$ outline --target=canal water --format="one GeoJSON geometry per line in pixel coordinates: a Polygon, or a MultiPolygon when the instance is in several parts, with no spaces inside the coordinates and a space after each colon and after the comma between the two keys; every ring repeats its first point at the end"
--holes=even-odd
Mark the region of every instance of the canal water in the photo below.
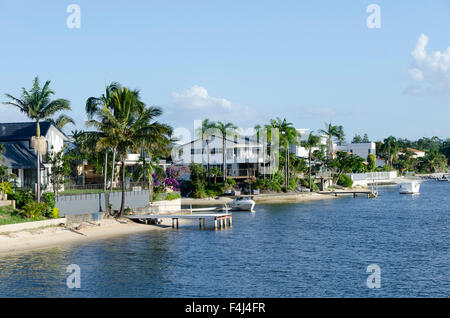
{"type": "Polygon", "coordinates": [[[450,297],[450,291],[450,183],[430,181],[422,183],[420,195],[399,195],[397,186],[381,188],[378,199],[356,198],[344,198],[296,204],[258,205],[255,213],[233,212],[233,228],[219,231],[210,230],[200,231],[196,223],[179,229],[123,236],[80,244],[0,257],[0,297],[432,297],[450,297]],[[71,264],[77,264],[81,271],[81,288],[69,289],[66,284],[67,268],[71,264]],[[373,272],[365,272],[372,263],[380,268],[380,288],[368,288],[367,279],[373,272]]]}

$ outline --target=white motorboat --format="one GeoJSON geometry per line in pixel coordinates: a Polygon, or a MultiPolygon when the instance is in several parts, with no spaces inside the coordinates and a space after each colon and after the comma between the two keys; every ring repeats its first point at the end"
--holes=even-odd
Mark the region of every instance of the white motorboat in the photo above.
{"type": "Polygon", "coordinates": [[[436,178],[436,181],[443,182],[447,182],[449,181],[447,177],[444,175],[443,174],[441,178],[436,178]]]}
{"type": "Polygon", "coordinates": [[[400,185],[400,194],[418,194],[420,190],[420,183],[416,182],[405,182],[400,185]]]}
{"type": "Polygon", "coordinates": [[[228,204],[233,210],[237,210],[254,212],[255,201],[254,201],[252,196],[237,196],[233,201],[228,204]]]}

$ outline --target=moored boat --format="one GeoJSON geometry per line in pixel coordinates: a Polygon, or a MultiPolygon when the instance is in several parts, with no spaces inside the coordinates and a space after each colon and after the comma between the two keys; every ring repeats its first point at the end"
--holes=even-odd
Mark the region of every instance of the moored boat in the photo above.
{"type": "Polygon", "coordinates": [[[420,183],[416,182],[405,182],[400,185],[400,194],[418,194],[420,190],[420,183]]]}
{"type": "Polygon", "coordinates": [[[254,212],[255,201],[254,201],[252,196],[237,196],[233,201],[228,204],[233,210],[237,210],[254,212]]]}

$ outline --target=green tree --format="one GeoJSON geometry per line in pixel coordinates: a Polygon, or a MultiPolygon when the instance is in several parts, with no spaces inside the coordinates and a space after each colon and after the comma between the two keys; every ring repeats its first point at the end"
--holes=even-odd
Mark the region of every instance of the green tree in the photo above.
{"type": "MultiPolygon", "coordinates": [[[[46,81],[42,88],[40,85],[38,76],[36,76],[34,80],[32,88],[29,91],[22,87],[22,97],[17,98],[9,94],[4,94],[11,100],[3,103],[17,107],[21,112],[25,113],[28,117],[36,122],[36,136],[39,141],[41,137],[39,120],[51,119],[58,113],[62,111],[67,111],[71,110],[70,103],[67,99],[59,99],[51,100],[51,97],[56,93],[50,89],[50,80],[46,81]]],[[[36,194],[37,202],[40,202],[40,176],[41,158],[40,147],[37,145],[37,189],[36,194]]]]}
{"type": "Polygon", "coordinates": [[[309,179],[308,177],[310,191],[312,191],[311,182],[311,172],[312,166],[311,168],[312,162],[311,164],[312,159],[312,155],[313,149],[319,146],[320,144],[320,137],[315,135],[314,136],[312,130],[309,135],[307,140],[301,142],[302,147],[303,147],[308,150],[309,168],[309,179]]]}
{"type": "Polygon", "coordinates": [[[327,136],[328,140],[328,158],[331,160],[333,157],[333,152],[332,154],[333,148],[333,138],[334,138],[338,139],[336,140],[341,142],[344,140],[345,136],[343,129],[343,126],[339,126],[333,125],[330,123],[325,123],[325,129],[324,129],[319,130],[319,132],[327,136]]]}
{"type": "Polygon", "coordinates": [[[90,126],[94,127],[103,134],[99,139],[97,144],[101,147],[113,145],[121,162],[121,179],[122,197],[120,211],[120,215],[123,215],[125,206],[125,182],[126,172],[125,161],[127,156],[130,151],[135,151],[140,148],[147,138],[153,138],[161,128],[159,123],[153,120],[162,114],[162,110],[157,107],[146,107],[140,98],[139,91],[123,87],[117,84],[111,92],[111,103],[104,105],[101,110],[101,117],[96,120],[94,118],[88,122],[90,126]]]}
{"type": "Polygon", "coordinates": [[[213,127],[218,129],[221,135],[222,139],[222,156],[223,158],[222,163],[223,179],[224,187],[226,184],[227,173],[226,156],[226,137],[230,137],[235,135],[237,130],[237,126],[236,126],[230,122],[222,123],[224,122],[218,121],[213,127]]]}
{"type": "Polygon", "coordinates": [[[376,167],[376,158],[375,154],[369,154],[367,158],[368,166],[368,171],[371,172],[375,171],[376,167]]]}
{"type": "Polygon", "coordinates": [[[396,138],[392,136],[387,137],[389,138],[384,139],[384,141],[380,149],[382,153],[384,153],[388,161],[388,165],[392,171],[394,157],[398,154],[399,150],[399,147],[396,138]]]}

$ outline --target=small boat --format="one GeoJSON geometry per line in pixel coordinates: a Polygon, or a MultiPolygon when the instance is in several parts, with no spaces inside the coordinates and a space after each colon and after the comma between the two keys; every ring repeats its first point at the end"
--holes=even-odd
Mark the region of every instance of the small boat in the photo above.
{"type": "Polygon", "coordinates": [[[252,196],[237,196],[233,201],[228,204],[233,210],[237,210],[254,212],[255,201],[254,201],[252,196]]]}
{"type": "Polygon", "coordinates": [[[444,175],[440,178],[436,178],[436,181],[443,182],[448,182],[449,181],[447,177],[444,175]]]}
{"type": "Polygon", "coordinates": [[[400,194],[418,194],[420,189],[420,183],[416,182],[405,182],[400,185],[400,194]]]}

